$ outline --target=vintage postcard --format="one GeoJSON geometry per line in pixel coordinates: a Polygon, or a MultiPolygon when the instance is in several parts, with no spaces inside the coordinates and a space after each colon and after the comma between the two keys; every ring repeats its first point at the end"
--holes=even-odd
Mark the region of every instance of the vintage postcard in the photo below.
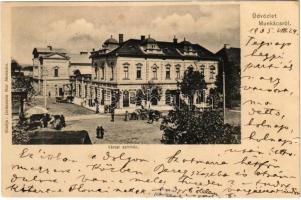
{"type": "Polygon", "coordinates": [[[2,195],[12,197],[72,197],[300,197],[300,162],[299,123],[300,119],[299,72],[299,1],[255,2],[239,1],[229,2],[209,1],[204,2],[1,2],[1,62],[2,184],[2,195]]]}

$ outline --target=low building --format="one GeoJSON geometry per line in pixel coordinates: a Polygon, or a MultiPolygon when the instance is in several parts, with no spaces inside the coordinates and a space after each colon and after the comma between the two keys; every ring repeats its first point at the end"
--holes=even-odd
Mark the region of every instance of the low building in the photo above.
{"type": "MultiPolygon", "coordinates": [[[[131,39],[124,41],[123,34],[119,34],[119,42],[112,37],[106,40],[98,50],[91,52],[92,66],[91,76],[78,74],[77,78],[72,79],[75,90],[75,97],[84,104],[92,101],[100,104],[102,108],[115,102],[117,108],[124,109],[136,108],[141,105],[140,94],[144,94],[147,98],[142,100],[146,106],[166,107],[170,108],[170,105],[178,103],[181,97],[177,83],[183,78],[184,72],[187,68],[191,67],[195,70],[199,70],[204,74],[207,87],[205,91],[195,96],[195,105],[206,105],[206,97],[209,93],[210,88],[215,88],[216,75],[218,74],[218,60],[213,53],[198,44],[191,43],[185,39],[179,43],[175,37],[172,41],[157,41],[150,37],[141,36],[141,39],[131,39]],[[145,95],[146,87],[148,92],[155,86],[160,88],[160,95],[154,95],[150,91],[145,95]]],[[[96,105],[89,103],[90,107],[96,105]]]]}

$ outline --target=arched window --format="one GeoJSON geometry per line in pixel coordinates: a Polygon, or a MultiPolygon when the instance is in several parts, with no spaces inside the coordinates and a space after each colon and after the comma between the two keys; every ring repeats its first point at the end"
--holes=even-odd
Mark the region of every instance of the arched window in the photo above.
{"type": "Polygon", "coordinates": [[[180,79],[180,70],[181,66],[178,64],[175,66],[176,70],[176,78],[179,79],[180,79]]]}
{"type": "Polygon", "coordinates": [[[213,66],[210,66],[210,79],[214,79],[215,71],[215,66],[211,65],[213,66]]]}
{"type": "Polygon", "coordinates": [[[137,66],[136,75],[136,79],[141,79],[142,77],[141,70],[142,72],[142,64],[139,63],[135,66],[137,66]]]}
{"type": "Polygon", "coordinates": [[[171,78],[171,74],[170,71],[171,73],[171,68],[170,64],[167,64],[166,67],[166,79],[170,79],[171,78]]]}
{"type": "Polygon", "coordinates": [[[136,105],[138,106],[142,105],[142,100],[144,99],[144,95],[142,90],[140,89],[139,88],[136,92],[136,105]]]}

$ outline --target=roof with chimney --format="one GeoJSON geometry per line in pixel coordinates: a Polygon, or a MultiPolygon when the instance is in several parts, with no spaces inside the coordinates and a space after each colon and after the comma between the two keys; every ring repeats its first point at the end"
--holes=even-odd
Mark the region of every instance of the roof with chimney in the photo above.
{"type": "Polygon", "coordinates": [[[48,54],[52,54],[56,53],[62,55],[68,54],[67,53],[67,51],[65,49],[61,48],[54,48],[51,46],[46,47],[48,48],[34,48],[33,50],[33,54],[35,58],[40,56],[44,56],[48,54]]]}
{"type": "Polygon", "coordinates": [[[120,43],[118,47],[113,50],[109,52],[103,53],[102,49],[95,51],[91,52],[91,58],[112,57],[122,56],[131,57],[155,58],[168,59],[182,59],[193,60],[197,59],[212,60],[217,60],[217,56],[205,48],[198,44],[193,44],[185,40],[182,42],[178,43],[176,39],[172,42],[161,41],[157,41],[151,38],[144,38],[138,39],[130,39],[124,42],[120,43]],[[148,52],[144,51],[143,46],[148,43],[155,43],[163,51],[159,53],[148,52]],[[184,54],[184,50],[187,45],[197,54],[193,55],[184,54]]]}

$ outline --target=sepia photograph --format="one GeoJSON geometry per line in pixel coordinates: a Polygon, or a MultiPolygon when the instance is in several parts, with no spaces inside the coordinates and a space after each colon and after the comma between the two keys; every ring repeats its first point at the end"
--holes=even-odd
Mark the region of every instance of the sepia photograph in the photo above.
{"type": "Polygon", "coordinates": [[[194,145],[205,144],[241,144],[241,101],[240,8],[239,4],[161,5],[99,3],[99,6],[79,6],[49,5],[29,6],[25,4],[11,8],[11,60],[12,144],[167,144],[190,144],[194,145]]]}

